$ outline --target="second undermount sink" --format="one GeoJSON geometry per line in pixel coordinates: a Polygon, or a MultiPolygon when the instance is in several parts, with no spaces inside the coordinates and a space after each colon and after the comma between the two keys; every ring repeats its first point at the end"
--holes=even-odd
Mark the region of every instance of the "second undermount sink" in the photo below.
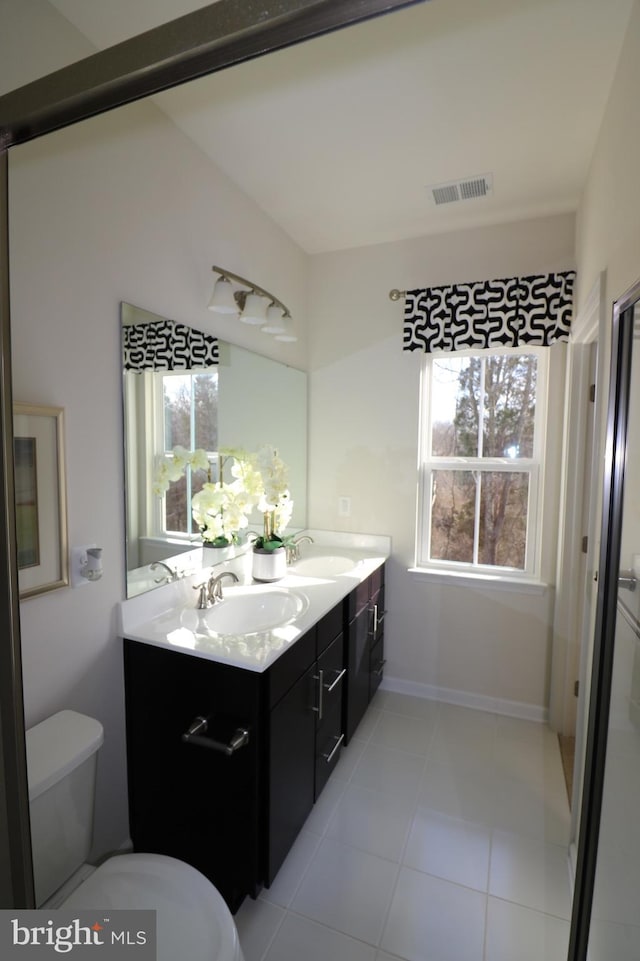
{"type": "Polygon", "coordinates": [[[308,608],[308,600],[304,595],[296,591],[268,587],[262,588],[250,587],[248,588],[224,588],[224,597],[211,608],[202,613],[209,629],[217,634],[226,635],[237,635],[267,632],[291,623],[308,608]]]}
{"type": "Polygon", "coordinates": [[[295,562],[291,569],[293,573],[311,577],[335,577],[352,570],[359,563],[346,555],[334,554],[323,555],[317,554],[305,557],[295,562]]]}

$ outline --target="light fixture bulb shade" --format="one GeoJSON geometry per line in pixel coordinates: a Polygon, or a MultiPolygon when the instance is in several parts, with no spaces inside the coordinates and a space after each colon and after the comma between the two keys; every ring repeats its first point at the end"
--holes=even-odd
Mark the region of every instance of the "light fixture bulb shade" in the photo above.
{"type": "Polygon", "coordinates": [[[240,316],[240,320],[245,323],[255,325],[264,323],[266,318],[266,313],[267,301],[263,296],[254,292],[250,292],[246,297],[244,308],[240,316]]]}
{"type": "Polygon", "coordinates": [[[221,276],[215,283],[211,299],[208,305],[208,309],[214,312],[225,314],[238,314],[238,307],[234,297],[233,284],[227,279],[221,276]]]}
{"type": "Polygon", "coordinates": [[[286,332],[286,325],[284,321],[284,314],[282,308],[274,303],[271,303],[266,312],[266,322],[261,328],[263,332],[270,334],[280,334],[286,332]]]}
{"type": "Polygon", "coordinates": [[[293,328],[293,324],[290,315],[283,318],[284,331],[283,332],[276,334],[274,339],[281,342],[290,343],[296,342],[298,338],[293,328]]]}

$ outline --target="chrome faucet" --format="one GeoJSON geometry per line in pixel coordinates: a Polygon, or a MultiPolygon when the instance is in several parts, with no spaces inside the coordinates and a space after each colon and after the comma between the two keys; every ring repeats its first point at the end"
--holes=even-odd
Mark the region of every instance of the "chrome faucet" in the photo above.
{"type": "Polygon", "coordinates": [[[153,571],[163,568],[167,573],[155,579],[155,583],[159,584],[172,582],[178,580],[178,572],[162,561],[157,561],[150,564],[150,570],[153,571]]]}
{"type": "Polygon", "coordinates": [[[286,546],[286,561],[290,564],[300,559],[299,545],[303,543],[314,543],[313,539],[310,535],[304,534],[299,537],[288,542],[286,546]]]}
{"type": "Polygon", "coordinates": [[[229,570],[225,570],[217,575],[211,575],[208,583],[207,590],[208,598],[212,604],[218,600],[222,600],[223,598],[222,582],[225,577],[231,578],[233,582],[238,583],[239,579],[235,573],[229,570]]]}

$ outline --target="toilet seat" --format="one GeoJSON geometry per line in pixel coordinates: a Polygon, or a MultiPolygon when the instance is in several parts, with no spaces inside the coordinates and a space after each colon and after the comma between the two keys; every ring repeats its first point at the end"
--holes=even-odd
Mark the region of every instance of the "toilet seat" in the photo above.
{"type": "Polygon", "coordinates": [[[61,907],[94,908],[152,909],[157,911],[157,961],[175,961],[180,958],[187,958],[191,961],[243,961],[235,924],[226,903],[213,885],[196,869],[174,858],[153,854],[125,854],[110,858],[101,865],[66,899],[61,907]]]}

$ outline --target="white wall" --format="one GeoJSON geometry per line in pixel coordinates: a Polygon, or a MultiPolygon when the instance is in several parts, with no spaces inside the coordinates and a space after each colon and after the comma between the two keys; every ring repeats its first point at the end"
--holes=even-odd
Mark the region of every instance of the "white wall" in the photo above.
{"type": "MultiPolygon", "coordinates": [[[[124,593],[124,547],[121,380],[119,303],[122,299],[196,327],[203,326],[232,342],[261,351],[296,367],[305,367],[306,260],[303,254],[180,133],[150,104],[133,105],[13,150],[10,155],[11,286],[14,394],[18,401],[63,406],[66,417],[69,538],[71,546],[95,542],[103,546],[105,573],[102,581],[75,590],[67,588],[23,602],[21,610],[26,720],[28,726],[65,706],[97,716],[105,726],[105,743],[99,761],[96,852],[112,849],[127,837],[122,649],[116,633],[115,610],[124,593]],[[211,264],[218,263],[278,293],[301,323],[302,337],[296,345],[279,344],[257,331],[210,314],[206,308],[214,277],[211,264]]],[[[56,39],[61,44],[67,35],[76,58],[78,37],[60,18],[56,39]]],[[[4,31],[0,40],[0,64],[3,46],[13,39],[4,31]]]]}
{"type": "MultiPolygon", "coordinates": [[[[611,323],[613,303],[640,278],[640,193],[637,188],[637,178],[640,167],[640,128],[637,122],[640,84],[640,1],[634,4],[595,150],[590,164],[587,181],[579,207],[576,222],[576,256],[578,268],[578,310],[585,304],[600,272],[604,278],[604,301],[609,328],[611,323]]],[[[637,553],[634,544],[640,544],[640,531],[625,526],[625,544],[622,564],[630,564],[631,553],[637,553]]],[[[585,702],[580,713],[577,744],[580,748],[579,764],[584,756],[587,706],[585,702]]],[[[600,361],[603,369],[608,372],[610,353],[610,337],[607,333],[599,342],[600,361]]],[[[592,607],[589,649],[583,652],[584,671],[587,682],[592,658],[592,643],[595,612],[592,607]]],[[[605,453],[606,403],[600,425],[600,450],[605,453]]],[[[608,394],[608,378],[606,374],[601,380],[600,389],[606,398],[608,394]]],[[[602,472],[597,497],[599,514],[602,495],[602,472]]]]}
{"type": "Polygon", "coordinates": [[[638,123],[638,93],[640,89],[640,2],[635,1],[620,58],[577,217],[576,253],[579,272],[578,307],[585,301],[601,270],[606,270],[606,299],[609,306],[640,277],[640,192],[638,188],[638,171],[640,164],[640,127],[638,123]]]}
{"type": "MultiPolygon", "coordinates": [[[[499,709],[517,710],[539,718],[547,706],[553,591],[537,594],[437,585],[407,572],[414,562],[420,356],[402,352],[403,304],[389,301],[389,290],[573,268],[574,218],[562,216],[449,234],[313,257],[310,292],[310,522],[314,527],[390,534],[393,545],[387,599],[387,679],[409,690],[499,709]],[[347,518],[338,515],[338,497],[351,497],[352,514],[347,518]]],[[[556,539],[557,482],[548,486],[543,575],[553,585],[556,539]]],[[[562,350],[554,348],[557,370],[552,376],[551,412],[562,409],[562,350]]],[[[551,416],[550,475],[559,470],[561,419],[551,416]]]]}

